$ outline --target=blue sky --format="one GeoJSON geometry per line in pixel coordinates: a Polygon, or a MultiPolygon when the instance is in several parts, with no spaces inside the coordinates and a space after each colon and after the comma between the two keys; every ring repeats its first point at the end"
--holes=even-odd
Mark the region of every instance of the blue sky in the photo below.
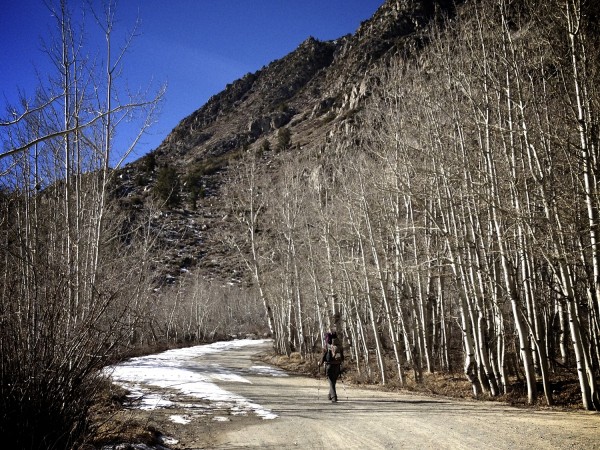
{"type": "MultiPolygon", "coordinates": [[[[285,56],[309,36],[322,40],[334,39],[355,31],[361,22],[371,17],[384,0],[120,0],[117,5],[117,39],[130,29],[138,15],[141,20],[140,32],[126,58],[122,78],[131,89],[167,83],[166,97],[158,122],[140,144],[133,157],[138,157],[157,147],[178,122],[201,106],[213,95],[224,89],[227,84],[250,72],[254,72],[274,60],[285,56]]],[[[36,82],[36,70],[43,75],[48,69],[47,57],[42,51],[42,44],[53,30],[53,22],[43,0],[2,0],[0,10],[0,112],[5,113],[7,101],[14,104],[19,88],[27,95],[32,95],[36,82]]],[[[92,41],[96,36],[93,27],[85,29],[92,41]]],[[[83,0],[72,0],[71,5],[83,4],[83,0]]],[[[91,0],[94,5],[101,5],[101,0],[91,0]]]]}

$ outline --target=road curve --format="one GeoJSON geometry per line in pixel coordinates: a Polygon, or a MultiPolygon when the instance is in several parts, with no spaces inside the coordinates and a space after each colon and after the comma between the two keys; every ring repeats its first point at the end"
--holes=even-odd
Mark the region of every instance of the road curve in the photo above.
{"type": "Polygon", "coordinates": [[[219,381],[219,386],[263,406],[278,415],[278,419],[248,421],[242,426],[222,427],[212,440],[210,448],[225,449],[284,449],[291,448],[314,449],[416,449],[600,449],[600,415],[594,413],[520,409],[493,402],[458,401],[401,393],[389,393],[340,385],[338,389],[339,402],[335,405],[327,401],[327,384],[324,378],[317,380],[300,376],[276,377],[248,373],[248,368],[257,364],[253,356],[266,349],[269,344],[262,343],[204,357],[198,363],[216,365],[243,372],[250,383],[219,381]]]}

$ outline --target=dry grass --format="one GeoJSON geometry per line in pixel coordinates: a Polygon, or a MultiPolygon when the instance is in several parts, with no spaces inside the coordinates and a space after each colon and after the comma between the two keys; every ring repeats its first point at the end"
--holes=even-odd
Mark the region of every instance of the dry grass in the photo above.
{"type": "MultiPolygon", "coordinates": [[[[343,373],[345,382],[358,386],[391,391],[405,391],[457,399],[474,399],[472,388],[470,383],[462,373],[423,373],[423,379],[421,383],[416,382],[411,368],[405,368],[404,385],[400,383],[397,377],[389,379],[385,387],[380,384],[378,369],[374,366],[370,368],[370,375],[364,368],[359,374],[356,365],[345,363],[343,373]]],[[[552,395],[554,403],[552,407],[556,409],[569,410],[581,409],[582,405],[578,381],[575,373],[563,368],[559,368],[551,377],[551,383],[552,395]]],[[[524,381],[512,376],[509,380],[508,393],[500,396],[494,397],[484,393],[478,399],[503,402],[516,406],[534,408],[548,408],[542,386],[538,381],[538,399],[534,405],[527,405],[527,391],[524,381]]],[[[312,376],[317,376],[317,364],[319,355],[315,354],[304,359],[297,353],[293,353],[289,357],[270,353],[265,353],[259,356],[262,361],[291,372],[312,376]]],[[[395,374],[395,367],[392,361],[386,361],[390,374],[395,374]]]]}
{"type": "Polygon", "coordinates": [[[134,412],[123,407],[127,391],[113,384],[104,389],[94,400],[94,405],[91,410],[89,436],[81,450],[88,450],[100,448],[106,445],[128,442],[140,443],[151,445],[159,443],[157,439],[159,433],[146,421],[142,421],[134,412]]]}

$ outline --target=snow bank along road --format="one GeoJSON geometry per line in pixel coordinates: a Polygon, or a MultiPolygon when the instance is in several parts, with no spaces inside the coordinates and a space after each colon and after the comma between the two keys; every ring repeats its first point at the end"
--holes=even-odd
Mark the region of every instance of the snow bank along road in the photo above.
{"type": "Polygon", "coordinates": [[[428,449],[600,449],[600,414],[577,412],[538,411],[514,408],[495,402],[458,401],[399,393],[389,393],[338,385],[338,404],[327,402],[327,383],[323,377],[319,380],[286,374],[253,361],[253,356],[270,348],[270,341],[240,340],[171,351],[147,357],[137,358],[114,368],[113,377],[115,381],[126,386],[143,401],[139,405],[143,408],[178,412],[167,416],[179,427],[172,434],[174,448],[261,449],[301,448],[385,449],[415,448],[428,449]]]}

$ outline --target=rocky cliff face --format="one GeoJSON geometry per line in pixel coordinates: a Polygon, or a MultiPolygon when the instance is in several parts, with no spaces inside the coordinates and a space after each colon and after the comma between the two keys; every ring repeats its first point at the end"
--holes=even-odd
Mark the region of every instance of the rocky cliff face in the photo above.
{"type": "MultiPolygon", "coordinates": [[[[158,283],[175,279],[180,272],[195,268],[204,272],[207,277],[239,279],[242,266],[213,232],[225,226],[227,221],[219,198],[227,171],[235,170],[235,164],[229,161],[242,150],[264,145],[267,140],[273,146],[277,143],[277,131],[284,127],[290,130],[295,148],[304,151],[322,146],[332,129],[344,127],[367,96],[376,68],[391,55],[399,52],[408,56],[426,44],[426,26],[437,13],[451,13],[454,2],[443,0],[389,0],[384,2],[372,18],[363,22],[355,33],[330,42],[322,42],[310,37],[300,44],[293,52],[261,69],[229,84],[224,91],[214,96],[202,107],[181,121],[151,155],[158,165],[175,167],[182,180],[181,185],[192,182],[189,175],[198,174],[201,178],[203,198],[199,199],[194,210],[183,200],[181,208],[158,211],[151,220],[160,242],[160,250],[155,259],[158,283]]],[[[120,203],[135,217],[146,210],[156,178],[156,169],[148,170],[145,158],[127,166],[121,175],[121,185],[117,191],[120,203]]]]}
{"type": "Polygon", "coordinates": [[[328,67],[333,60],[336,43],[320,42],[310,37],[292,53],[252,74],[249,74],[227,86],[224,91],[214,96],[201,108],[183,120],[171,133],[156,151],[158,159],[183,164],[201,160],[206,157],[219,156],[253,143],[260,137],[288,124],[295,115],[302,113],[306,105],[301,105],[294,101],[294,97],[321,71],[328,67]],[[287,102],[293,102],[293,108],[287,102]]]}
{"type": "Polygon", "coordinates": [[[159,161],[169,162],[182,166],[206,157],[219,156],[254,143],[261,138],[292,122],[291,128],[301,120],[311,120],[333,109],[338,116],[345,110],[355,108],[366,93],[366,80],[375,66],[388,55],[395,52],[409,52],[422,43],[422,32],[437,10],[441,13],[451,11],[453,2],[442,0],[387,0],[372,18],[363,22],[355,33],[330,42],[321,42],[309,36],[295,51],[259,70],[231,83],[225,90],[211,98],[204,106],[184,119],[155,151],[159,161]]]}

